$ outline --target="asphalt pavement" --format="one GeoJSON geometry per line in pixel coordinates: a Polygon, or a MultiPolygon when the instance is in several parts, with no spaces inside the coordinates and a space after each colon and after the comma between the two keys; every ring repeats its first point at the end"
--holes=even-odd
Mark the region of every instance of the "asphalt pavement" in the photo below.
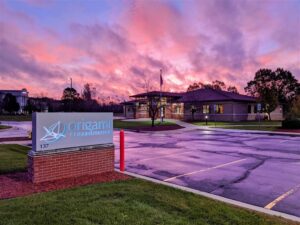
{"type": "MultiPolygon", "coordinates": [[[[276,135],[239,132],[227,130],[221,131],[189,129],[172,131],[140,133],[125,131],[126,171],[135,173],[191,188],[262,207],[294,215],[300,216],[300,136],[276,135]]],[[[116,168],[119,164],[119,134],[115,131],[114,140],[116,147],[116,168]]]]}

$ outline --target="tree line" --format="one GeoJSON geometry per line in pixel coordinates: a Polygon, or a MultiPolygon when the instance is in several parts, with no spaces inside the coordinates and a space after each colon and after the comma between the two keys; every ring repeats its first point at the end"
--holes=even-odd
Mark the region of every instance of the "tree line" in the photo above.
{"type": "MultiPolygon", "coordinates": [[[[93,89],[89,83],[88,83],[84,85],[83,90],[81,94],[78,93],[76,89],[72,87],[68,87],[63,90],[62,96],[60,100],[58,100],[44,96],[36,97],[30,97],[28,100],[23,112],[30,114],[33,112],[42,112],[46,111],[53,112],[91,112],[106,112],[123,113],[123,107],[118,103],[111,101],[107,103],[99,103],[95,98],[96,92],[94,87],[93,89]]],[[[11,114],[19,112],[20,106],[15,96],[9,93],[5,95],[2,102],[0,98],[0,113],[3,112],[11,114]]]]}
{"type": "Polygon", "coordinates": [[[234,86],[227,86],[223,81],[215,80],[216,81],[212,81],[212,83],[209,83],[205,84],[201,82],[196,82],[189,86],[187,89],[188,92],[191,91],[199,89],[207,89],[211,88],[212,89],[226,91],[234,93],[238,93],[238,89],[234,86]]]}

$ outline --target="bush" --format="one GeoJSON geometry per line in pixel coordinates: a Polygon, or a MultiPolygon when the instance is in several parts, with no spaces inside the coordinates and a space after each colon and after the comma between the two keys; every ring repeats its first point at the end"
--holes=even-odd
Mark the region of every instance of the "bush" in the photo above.
{"type": "Polygon", "coordinates": [[[300,119],[292,119],[290,120],[284,120],[282,123],[282,128],[295,129],[300,129],[300,119]]]}

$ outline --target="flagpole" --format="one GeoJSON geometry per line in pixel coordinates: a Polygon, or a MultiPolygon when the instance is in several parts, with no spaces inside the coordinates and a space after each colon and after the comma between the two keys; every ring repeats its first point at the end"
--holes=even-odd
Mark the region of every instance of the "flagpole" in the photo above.
{"type": "Polygon", "coordinates": [[[161,102],[162,98],[162,69],[160,69],[160,111],[161,123],[163,123],[163,113],[162,100],[161,102]]]}

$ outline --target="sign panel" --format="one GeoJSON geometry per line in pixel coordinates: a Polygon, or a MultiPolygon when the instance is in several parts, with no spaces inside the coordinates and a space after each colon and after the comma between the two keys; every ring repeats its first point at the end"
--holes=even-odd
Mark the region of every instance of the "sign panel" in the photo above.
{"type": "Polygon", "coordinates": [[[33,141],[33,151],[39,152],[51,150],[94,145],[109,144],[113,143],[113,113],[35,113],[33,116],[33,125],[32,123],[33,131],[32,135],[33,141]]]}
{"type": "Polygon", "coordinates": [[[261,109],[261,104],[259,102],[257,105],[257,109],[260,113],[261,109]]]}

